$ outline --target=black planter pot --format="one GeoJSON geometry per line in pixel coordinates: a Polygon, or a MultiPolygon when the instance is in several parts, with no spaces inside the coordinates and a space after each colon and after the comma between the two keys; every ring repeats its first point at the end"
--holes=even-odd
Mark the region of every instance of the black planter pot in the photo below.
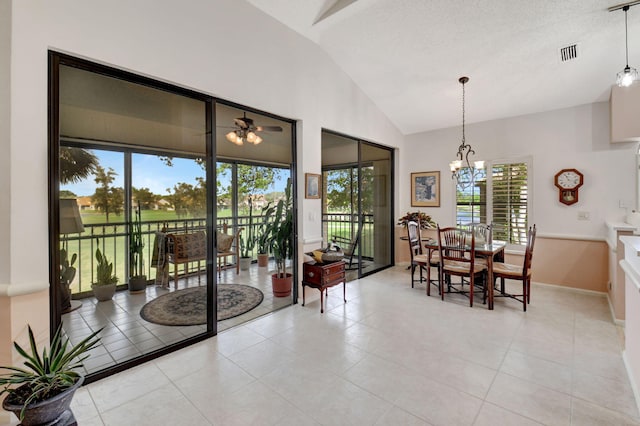
{"type": "MultiPolygon", "coordinates": [[[[21,426],[58,425],[74,424],[75,420],[69,407],[75,392],[82,384],[84,378],[82,375],[75,384],[61,393],[49,399],[33,404],[27,406],[21,426]]],[[[22,405],[13,404],[8,402],[9,396],[3,400],[3,409],[13,412],[19,418],[22,409],[22,405]]]]}
{"type": "Polygon", "coordinates": [[[131,293],[140,293],[145,291],[147,286],[147,279],[146,275],[141,276],[131,277],[129,280],[128,286],[130,294],[131,293]]]}

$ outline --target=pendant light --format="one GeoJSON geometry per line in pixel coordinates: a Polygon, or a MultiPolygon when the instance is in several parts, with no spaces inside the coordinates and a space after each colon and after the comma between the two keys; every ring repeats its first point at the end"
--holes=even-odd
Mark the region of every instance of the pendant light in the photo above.
{"type": "Polygon", "coordinates": [[[456,154],[456,159],[449,163],[452,174],[452,178],[456,180],[459,187],[464,188],[474,184],[473,183],[484,168],[484,161],[476,160],[472,166],[468,156],[471,154],[475,155],[475,151],[471,147],[471,145],[466,143],[465,128],[465,84],[469,81],[469,77],[463,76],[458,80],[462,85],[462,136],[461,143],[456,154]],[[467,178],[462,177],[467,176],[467,178]]]}
{"type": "Polygon", "coordinates": [[[638,80],[638,71],[628,65],[628,36],[627,15],[630,5],[628,4],[621,7],[625,14],[625,43],[626,65],[624,69],[617,74],[616,84],[620,87],[627,87],[631,85],[638,80]]]}

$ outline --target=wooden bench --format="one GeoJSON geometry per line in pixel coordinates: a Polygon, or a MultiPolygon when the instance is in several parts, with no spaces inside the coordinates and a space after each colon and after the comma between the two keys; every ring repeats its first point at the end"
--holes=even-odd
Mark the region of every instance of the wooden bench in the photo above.
{"type": "MultiPolygon", "coordinates": [[[[185,271],[185,275],[188,275],[189,262],[197,262],[197,270],[200,271],[200,261],[206,261],[207,251],[206,233],[203,230],[191,233],[171,233],[166,235],[166,248],[167,246],[166,258],[167,262],[174,265],[173,275],[174,287],[177,288],[178,276],[178,265],[184,264],[185,271]]],[[[240,228],[232,235],[227,234],[227,226],[225,223],[221,231],[217,231],[217,268],[219,277],[226,261],[226,258],[230,256],[234,257],[236,272],[239,275],[239,267],[240,249],[239,244],[240,234],[244,228],[240,228]]],[[[201,282],[200,274],[198,274],[198,284],[201,282]]]]}
{"type": "MultiPolygon", "coordinates": [[[[189,263],[193,262],[197,262],[197,268],[200,272],[200,262],[206,260],[207,252],[206,234],[203,230],[191,233],[171,233],[166,235],[167,247],[167,251],[166,256],[167,262],[174,265],[174,288],[177,289],[178,277],[178,265],[184,264],[185,271],[185,275],[188,274],[189,263]]],[[[198,282],[200,285],[200,274],[198,273],[198,282]]]]}

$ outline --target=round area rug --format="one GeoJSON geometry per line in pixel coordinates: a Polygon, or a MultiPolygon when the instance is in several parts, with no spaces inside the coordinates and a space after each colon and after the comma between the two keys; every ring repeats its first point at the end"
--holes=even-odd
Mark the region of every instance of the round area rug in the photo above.
{"type": "MultiPolygon", "coordinates": [[[[178,326],[197,325],[206,324],[206,286],[179,290],[163,295],[144,305],[140,312],[141,317],[150,322],[163,325],[178,326]]],[[[219,321],[237,316],[252,310],[263,301],[263,293],[258,289],[250,286],[237,284],[219,284],[217,304],[218,308],[217,319],[219,321]]]]}

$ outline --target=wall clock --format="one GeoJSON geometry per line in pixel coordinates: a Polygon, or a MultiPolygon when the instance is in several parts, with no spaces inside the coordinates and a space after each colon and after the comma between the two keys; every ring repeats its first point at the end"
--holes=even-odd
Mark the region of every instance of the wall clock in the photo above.
{"type": "Polygon", "coordinates": [[[559,201],[566,205],[571,205],[577,203],[579,198],[579,189],[583,184],[583,174],[576,169],[562,169],[554,177],[554,183],[559,191],[559,201]]]}

